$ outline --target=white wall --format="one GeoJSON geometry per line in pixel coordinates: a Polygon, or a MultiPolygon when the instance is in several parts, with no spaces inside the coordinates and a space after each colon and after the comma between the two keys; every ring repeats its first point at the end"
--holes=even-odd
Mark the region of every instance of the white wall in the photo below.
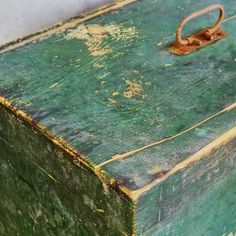
{"type": "Polygon", "coordinates": [[[38,31],[41,29],[56,23],[76,16],[83,11],[111,1],[112,0],[0,0],[0,45],[16,39],[30,34],[38,31]]]}

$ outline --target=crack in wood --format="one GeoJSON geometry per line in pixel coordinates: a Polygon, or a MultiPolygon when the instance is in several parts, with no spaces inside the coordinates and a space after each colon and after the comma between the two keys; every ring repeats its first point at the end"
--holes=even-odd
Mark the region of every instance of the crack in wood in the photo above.
{"type": "Polygon", "coordinates": [[[156,179],[151,182],[143,187],[136,190],[132,191],[132,198],[136,203],[140,196],[141,196],[148,191],[158,184],[164,181],[177,172],[178,172],[186,168],[192,164],[195,163],[208,156],[217,149],[222,146],[228,143],[232,140],[236,138],[236,127],[234,127],[219,137],[196,153],[192,155],[183,161],[173,167],[166,175],[161,178],[156,179]]]}
{"type": "Polygon", "coordinates": [[[236,103],[234,103],[224,109],[214,114],[198,123],[193,126],[189,127],[190,128],[183,130],[185,131],[180,132],[173,136],[168,137],[164,139],[160,140],[150,144],[133,150],[122,154],[118,154],[111,157],[112,158],[98,165],[96,168],[100,168],[105,165],[109,164],[112,162],[119,160],[128,158],[132,156],[149,148],[159,145],[168,141],[171,141],[177,138],[178,137],[183,135],[191,131],[212,119],[226,112],[232,111],[232,110],[236,109],[236,103]]]}

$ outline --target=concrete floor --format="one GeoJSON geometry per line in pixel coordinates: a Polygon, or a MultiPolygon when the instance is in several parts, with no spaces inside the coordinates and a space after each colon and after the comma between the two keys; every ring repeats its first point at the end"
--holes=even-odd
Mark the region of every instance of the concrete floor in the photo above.
{"type": "Polygon", "coordinates": [[[38,1],[32,0],[0,0],[0,45],[4,44],[8,42],[22,37],[38,31],[48,26],[52,25],[56,23],[79,15],[83,11],[90,9],[108,2],[112,0],[42,0],[38,1]]]}

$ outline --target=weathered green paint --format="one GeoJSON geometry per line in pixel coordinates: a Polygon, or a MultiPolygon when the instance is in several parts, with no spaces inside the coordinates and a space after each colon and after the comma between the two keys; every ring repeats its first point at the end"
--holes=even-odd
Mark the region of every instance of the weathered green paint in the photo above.
{"type": "MultiPolygon", "coordinates": [[[[58,137],[62,138],[84,157],[92,168],[102,164],[101,169],[131,191],[139,190],[154,180],[162,177],[178,164],[186,160],[227,131],[236,126],[235,109],[218,113],[235,102],[236,94],[236,69],[235,18],[230,18],[221,27],[230,34],[227,38],[185,57],[179,57],[168,52],[166,48],[174,39],[175,28],[181,18],[215,1],[180,1],[148,0],[136,2],[117,11],[105,14],[71,28],[59,32],[4,53],[0,57],[0,95],[11,102],[15,107],[24,111],[38,123],[46,127],[46,131],[51,132],[58,137]],[[192,127],[194,128],[177,137],[123,159],[102,165],[115,155],[125,153],[182,132],[192,127]],[[201,124],[208,116],[212,118],[201,124]]],[[[137,234],[142,234],[161,221],[175,212],[177,208],[184,205],[186,198],[192,199],[203,192],[232,170],[235,157],[234,141],[218,148],[206,158],[180,171],[141,195],[136,204],[136,220],[132,216],[134,209],[130,208],[124,213],[129,215],[126,226],[123,213],[116,216],[123,224],[124,230],[130,233],[132,223],[136,223],[137,234]],[[164,191],[166,202],[159,201],[160,191],[164,191]],[[187,189],[183,187],[186,181],[190,181],[187,189]],[[169,189],[177,190],[170,194],[169,189]],[[216,168],[221,169],[216,174],[216,168]]],[[[58,163],[55,167],[53,159],[58,155],[53,152],[49,162],[39,161],[44,155],[33,155],[33,149],[25,150],[24,133],[21,142],[17,139],[19,149],[25,151],[25,159],[28,151],[38,162],[38,167],[47,169],[49,173],[70,164],[58,163]]],[[[204,16],[189,23],[185,30],[189,32],[212,24],[216,18],[214,14],[204,16]]],[[[236,6],[233,1],[220,0],[226,9],[226,19],[236,15],[236,6]]],[[[75,177],[83,172],[82,167],[74,166],[70,173],[75,177]]],[[[115,210],[123,211],[123,205],[117,200],[115,210]]],[[[92,170],[87,178],[97,178],[92,170]]],[[[122,198],[122,194],[116,189],[114,194],[122,198]]],[[[104,191],[99,181],[97,191],[104,191]]],[[[91,195],[94,199],[106,198],[91,195]]],[[[87,192],[93,191],[93,187],[89,186],[87,192]]],[[[107,202],[114,200],[112,195],[107,202]]],[[[86,192],[86,185],[81,188],[86,192]]]]}
{"type": "MultiPolygon", "coordinates": [[[[143,233],[166,218],[170,217],[176,211],[180,208],[188,205],[195,197],[200,195],[223,177],[235,170],[236,166],[236,161],[235,157],[236,149],[236,141],[234,140],[226,145],[225,147],[219,149],[200,162],[198,162],[185,170],[172,175],[169,179],[161,183],[148,192],[143,195],[137,206],[137,229],[140,234],[143,233]]],[[[207,217],[213,221],[215,216],[210,214],[207,217]]],[[[213,230],[211,235],[215,235],[216,231],[213,230]]],[[[175,221],[170,219],[170,223],[175,221]]],[[[233,222],[231,223],[236,227],[233,222]]]]}
{"type": "Polygon", "coordinates": [[[177,236],[190,235],[194,236],[207,235],[211,235],[230,236],[236,234],[236,219],[235,215],[236,207],[236,174],[234,169],[234,171],[211,187],[208,191],[194,199],[194,201],[189,201],[181,208],[176,211],[171,218],[172,219],[168,218],[161,223],[150,229],[144,236],[165,236],[170,235],[177,236]]]}
{"type": "Polygon", "coordinates": [[[107,187],[106,192],[104,186],[98,178],[88,170],[78,167],[69,161],[70,157],[62,150],[51,143],[38,133],[31,130],[26,124],[18,121],[0,106],[0,148],[1,152],[0,165],[1,169],[0,176],[0,235],[104,235],[120,235],[123,233],[130,235],[132,232],[132,224],[128,221],[133,218],[133,208],[131,202],[126,198],[119,195],[107,187]]]}

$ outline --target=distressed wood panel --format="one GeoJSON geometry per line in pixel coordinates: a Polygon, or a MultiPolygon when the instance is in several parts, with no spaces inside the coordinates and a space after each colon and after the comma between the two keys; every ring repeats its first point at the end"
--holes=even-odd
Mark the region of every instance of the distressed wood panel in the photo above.
{"type": "MultiPolygon", "coordinates": [[[[130,226],[135,225],[136,234],[140,235],[159,226],[161,220],[171,217],[179,207],[183,207],[186,197],[194,201],[194,197],[202,194],[234,168],[235,153],[236,121],[235,117],[236,111],[236,54],[235,33],[236,6],[233,1],[219,0],[226,7],[226,19],[221,28],[230,33],[227,38],[185,57],[179,57],[168,52],[167,47],[174,39],[175,28],[181,18],[215,1],[200,1],[196,2],[191,0],[173,1],[158,0],[134,1],[121,1],[121,2],[94,12],[82,19],[76,19],[59,27],[28,38],[20,43],[3,47],[0,57],[0,102],[7,111],[25,122],[28,128],[32,127],[47,140],[67,152],[80,172],[84,167],[99,181],[101,189],[97,191],[105,191],[102,187],[102,182],[118,196],[134,203],[128,211],[130,228],[123,227],[129,233],[135,229],[130,226]],[[166,201],[160,201],[160,190],[165,195],[166,201]]],[[[198,29],[212,24],[216,18],[216,14],[210,14],[189,23],[185,30],[187,34],[198,29]]],[[[18,148],[32,154],[34,148],[27,150],[23,138],[18,148]]],[[[49,170],[55,172],[53,165],[49,162],[49,170]]],[[[40,162],[39,167],[45,168],[44,163],[40,162]]],[[[117,209],[124,210],[118,203],[117,209]]],[[[122,213],[119,217],[124,220],[122,213]]],[[[89,185],[88,192],[92,190],[89,185]]],[[[6,139],[6,134],[1,136],[6,139]]]]}

